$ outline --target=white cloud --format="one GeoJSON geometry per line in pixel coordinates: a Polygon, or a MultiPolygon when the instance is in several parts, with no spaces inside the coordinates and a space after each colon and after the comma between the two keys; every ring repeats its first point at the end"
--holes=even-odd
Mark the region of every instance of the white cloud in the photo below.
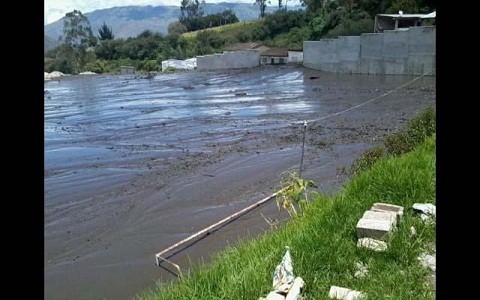
{"type": "MultiPolygon", "coordinates": [[[[116,6],[141,5],[150,5],[154,6],[163,5],[167,5],[180,6],[181,0],[44,0],[44,24],[51,23],[63,17],[66,13],[74,10],[75,9],[79,10],[83,13],[87,13],[95,10],[108,8],[116,6]]],[[[254,3],[256,0],[206,0],[207,3],[232,2],[254,3]]],[[[298,3],[298,0],[288,0],[288,5],[298,3]]],[[[277,2],[275,0],[271,0],[273,5],[277,2]]]]}

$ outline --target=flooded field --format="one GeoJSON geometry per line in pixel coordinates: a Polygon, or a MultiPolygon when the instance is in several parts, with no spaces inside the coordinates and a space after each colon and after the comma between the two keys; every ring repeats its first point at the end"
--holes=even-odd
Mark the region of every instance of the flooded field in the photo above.
{"type": "MultiPolygon", "coordinates": [[[[278,187],[282,174],[299,171],[302,139],[302,121],[328,116],[379,96],[413,79],[406,76],[374,76],[325,73],[296,66],[268,66],[250,69],[215,72],[185,72],[174,74],[159,74],[150,79],[126,75],[73,76],[46,82],[44,99],[45,163],[44,232],[45,242],[45,299],[131,299],[135,294],[153,286],[156,280],[168,281],[176,278],[171,273],[155,265],[154,254],[174,243],[275,191],[278,187]]],[[[336,191],[347,178],[345,171],[364,150],[380,143],[385,135],[401,130],[412,116],[428,106],[435,105],[435,77],[424,77],[397,91],[361,107],[308,124],[303,177],[314,180],[322,192],[336,191]]],[[[274,201],[244,216],[171,258],[183,268],[188,269],[189,261],[208,260],[212,254],[237,241],[270,229],[262,216],[277,217],[277,209],[274,201]]]]}

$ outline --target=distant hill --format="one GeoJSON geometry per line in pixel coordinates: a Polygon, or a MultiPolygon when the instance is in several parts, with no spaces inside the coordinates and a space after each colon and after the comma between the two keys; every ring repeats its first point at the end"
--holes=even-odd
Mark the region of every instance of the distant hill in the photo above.
{"type": "Polygon", "coordinates": [[[44,51],[47,51],[54,48],[58,45],[58,40],[54,40],[54,39],[44,34],[44,51]]]}
{"type": "MultiPolygon", "coordinates": [[[[85,14],[89,20],[94,34],[98,35],[98,30],[104,22],[111,28],[115,37],[120,38],[134,37],[145,30],[167,34],[168,23],[177,21],[180,13],[180,6],[124,6],[93,11],[85,14]]],[[[231,9],[241,21],[255,19],[259,17],[259,10],[258,6],[252,3],[231,3],[223,2],[221,3],[206,3],[204,10],[206,15],[214,13],[223,12],[224,10],[231,9]]],[[[44,27],[45,41],[47,44],[47,39],[55,41],[57,41],[63,32],[63,18],[44,27]]],[[[277,11],[277,6],[267,6],[266,13],[277,11]]],[[[301,6],[297,6],[289,9],[299,9],[301,6]]]]}

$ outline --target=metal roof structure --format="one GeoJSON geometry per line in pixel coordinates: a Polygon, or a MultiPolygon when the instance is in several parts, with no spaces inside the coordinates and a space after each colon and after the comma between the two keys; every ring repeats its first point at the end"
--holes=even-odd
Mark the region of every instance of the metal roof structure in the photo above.
{"type": "Polygon", "coordinates": [[[407,19],[416,18],[425,19],[432,18],[436,18],[436,11],[433,12],[428,14],[379,14],[377,15],[382,17],[399,18],[403,18],[407,19]]]}
{"type": "Polygon", "coordinates": [[[374,33],[380,33],[386,30],[394,30],[416,26],[420,26],[424,25],[427,19],[436,19],[436,11],[428,14],[405,14],[400,11],[399,14],[379,14],[375,16],[374,33]]]}

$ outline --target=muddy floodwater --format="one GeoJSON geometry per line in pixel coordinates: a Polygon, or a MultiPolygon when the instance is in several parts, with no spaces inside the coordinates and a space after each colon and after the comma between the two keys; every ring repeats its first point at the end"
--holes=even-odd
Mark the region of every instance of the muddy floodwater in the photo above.
{"type": "MultiPolygon", "coordinates": [[[[423,109],[435,105],[435,77],[424,77],[386,96],[340,114],[335,114],[379,96],[415,78],[410,76],[386,76],[335,74],[307,69],[300,66],[267,66],[243,70],[204,72],[196,71],[173,74],[159,74],[149,79],[131,75],[70,76],[45,82],[44,107],[45,154],[44,235],[45,299],[132,299],[135,294],[154,286],[155,282],[176,280],[174,276],[166,270],[155,265],[155,253],[272,193],[278,188],[282,174],[299,171],[302,141],[302,120],[325,119],[308,123],[302,177],[316,181],[319,191],[328,193],[338,190],[348,179],[346,172],[355,159],[365,150],[379,144],[386,135],[404,129],[408,120],[423,109]]],[[[262,215],[268,218],[279,217],[274,200],[214,232],[171,258],[186,271],[190,261],[209,260],[211,255],[238,241],[270,230],[262,215]]]]}

